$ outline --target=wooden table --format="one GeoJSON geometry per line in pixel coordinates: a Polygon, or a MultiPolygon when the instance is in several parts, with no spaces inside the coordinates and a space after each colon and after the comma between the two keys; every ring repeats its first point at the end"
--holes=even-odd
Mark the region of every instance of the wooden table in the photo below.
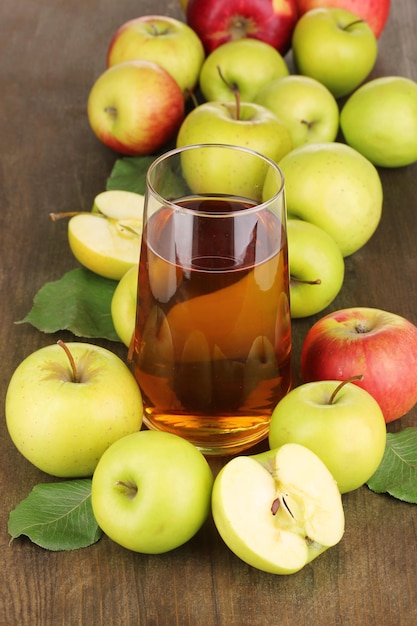
{"type": "MultiPolygon", "coordinates": [[[[325,626],[411,626],[417,623],[417,507],[362,488],[345,496],[346,530],[343,541],[297,574],[287,577],[272,576],[245,565],[225,547],[210,519],[193,540],[176,551],[159,556],[138,555],[123,549],[105,538],[92,547],[68,553],[51,553],[23,539],[10,544],[6,526],[9,513],[35,484],[49,479],[25,460],[11,444],[3,419],[0,426],[1,513],[0,626],[121,626],[138,625],[221,626],[316,625],[325,626]]],[[[48,281],[57,279],[76,265],[67,245],[66,230],[49,221],[49,211],[90,210],[95,194],[103,190],[116,156],[98,142],[90,130],[86,115],[86,100],[93,81],[104,70],[107,45],[115,29],[130,17],[158,12],[181,17],[178,0],[12,0],[2,0],[0,11],[0,131],[1,142],[0,201],[1,246],[0,287],[1,402],[14,369],[31,352],[58,339],[41,333],[28,324],[15,325],[30,309],[35,292],[48,281]]],[[[363,304],[396,312],[417,323],[416,245],[417,241],[417,164],[400,170],[380,170],[385,193],[382,222],[370,243],[346,261],[346,280],[341,293],[328,310],[363,304]]],[[[394,0],[388,25],[380,39],[380,53],[373,76],[399,74],[417,79],[417,12],[415,0],[394,0]]],[[[314,318],[294,322],[294,368],[297,377],[301,343],[314,318]]],[[[391,429],[417,425],[417,407],[391,429]]],[[[125,357],[123,347],[111,343],[110,347],[125,357]]]]}

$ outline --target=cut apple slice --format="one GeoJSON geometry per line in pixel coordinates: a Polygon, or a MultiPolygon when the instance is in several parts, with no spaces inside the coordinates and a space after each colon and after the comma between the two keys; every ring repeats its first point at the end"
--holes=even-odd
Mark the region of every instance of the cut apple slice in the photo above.
{"type": "Polygon", "coordinates": [[[340,541],[344,532],[344,514],[341,496],[334,478],[319,457],[305,447],[298,444],[288,443],[277,449],[253,456],[238,456],[227,463],[218,474],[213,487],[212,502],[213,519],[224,542],[238,557],[250,565],[266,572],[277,574],[288,574],[295,573],[327,549],[340,541]]]}
{"type": "Polygon", "coordinates": [[[95,199],[92,212],[79,214],[71,218],[68,225],[68,234],[69,244],[73,254],[80,263],[92,271],[107,278],[118,280],[132,267],[138,264],[142,233],[144,197],[136,193],[119,190],[102,192],[95,199]]]}

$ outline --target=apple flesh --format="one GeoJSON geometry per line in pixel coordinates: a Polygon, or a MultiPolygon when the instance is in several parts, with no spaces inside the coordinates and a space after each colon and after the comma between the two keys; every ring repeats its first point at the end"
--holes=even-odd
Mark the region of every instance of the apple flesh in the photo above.
{"type": "Polygon", "coordinates": [[[129,369],[122,360],[110,351],[95,345],[78,342],[70,342],[65,345],[73,357],[78,375],[76,379],[65,350],[57,344],[47,346],[32,353],[16,368],[8,385],[5,408],[7,428],[13,442],[22,455],[36,467],[51,475],[68,478],[91,476],[103,452],[118,439],[141,428],[143,412],[141,395],[137,383],[129,369]]]}
{"type": "Polygon", "coordinates": [[[364,307],[354,307],[333,312],[318,320],[308,331],[303,344],[301,356],[301,372],[304,381],[331,379],[342,380],[361,373],[364,378],[354,383],[368,391],[375,399],[381,408],[386,422],[390,422],[404,416],[417,402],[417,327],[410,321],[399,315],[382,310],[364,307]]]}
{"type": "Polygon", "coordinates": [[[212,513],[215,524],[226,545],[243,561],[260,570],[275,574],[291,574],[297,572],[328,548],[337,544],[342,538],[344,531],[344,513],[339,490],[333,477],[322,461],[306,447],[293,443],[289,443],[278,448],[253,456],[239,456],[232,459],[221,469],[214,482],[212,497],[212,513]]]}
{"type": "Polygon", "coordinates": [[[216,48],[205,60],[202,66],[199,81],[201,91],[206,101],[235,102],[237,91],[242,101],[254,101],[260,89],[275,79],[289,75],[289,70],[285,61],[278,51],[267,43],[253,39],[239,39],[224,44],[216,48]]]}
{"type": "Polygon", "coordinates": [[[367,22],[373,31],[376,37],[379,37],[384,29],[388,19],[390,10],[390,0],[296,0],[297,6],[300,16],[309,11],[315,8],[322,7],[335,7],[348,10],[356,14],[367,22]]]}
{"type": "Polygon", "coordinates": [[[143,195],[121,190],[100,193],[95,199],[92,212],[81,213],[72,217],[68,224],[68,239],[71,250],[75,257],[83,266],[96,273],[109,279],[118,280],[132,267],[138,264],[142,232],[142,222],[144,199],[143,195]]]}
{"type": "Polygon", "coordinates": [[[87,115],[91,128],[101,142],[118,153],[130,156],[152,155],[173,139],[184,117],[185,105],[182,91],[175,79],[163,68],[156,63],[144,60],[133,60],[121,63],[107,69],[97,78],[90,91],[87,104],[87,115]]]}
{"type": "Polygon", "coordinates": [[[298,13],[295,0],[227,0],[189,0],[186,10],[186,18],[187,22],[200,38],[208,54],[220,45],[229,41],[247,37],[261,40],[276,48],[282,55],[287,53],[291,44],[291,36],[298,17],[298,13]]]}
{"type": "Polygon", "coordinates": [[[166,70],[178,83],[186,98],[197,86],[200,70],[205,57],[203,45],[196,33],[185,23],[174,18],[162,15],[145,15],[130,20],[121,25],[114,34],[108,47],[107,60],[108,67],[130,60],[139,59],[155,62],[166,70]]]}
{"type": "Polygon", "coordinates": [[[410,79],[398,76],[388,76],[372,80],[355,91],[343,106],[340,117],[340,125],[346,142],[357,150],[377,166],[384,167],[401,167],[409,165],[417,161],[417,83],[410,79]]]}
{"type": "Polygon", "coordinates": [[[127,549],[145,554],[158,554],[175,549],[190,540],[202,526],[209,514],[213,475],[209,465],[199,450],[186,440],[170,433],[145,430],[122,438],[110,447],[102,456],[95,470],[92,481],[92,508],[98,524],[111,539],[127,549]]]}

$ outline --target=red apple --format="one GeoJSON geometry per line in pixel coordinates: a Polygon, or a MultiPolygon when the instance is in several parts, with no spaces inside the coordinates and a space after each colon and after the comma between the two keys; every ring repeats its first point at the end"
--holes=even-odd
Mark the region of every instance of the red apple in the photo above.
{"type": "Polygon", "coordinates": [[[289,49],[291,44],[291,36],[298,17],[298,12],[296,6],[296,0],[227,0],[189,0],[186,11],[187,22],[200,38],[207,54],[223,43],[236,39],[247,37],[259,39],[271,45],[284,55],[289,49]]]}
{"type": "Polygon", "coordinates": [[[336,7],[351,11],[363,19],[366,20],[376,36],[379,37],[384,28],[388,18],[390,7],[390,0],[296,0],[296,2],[299,14],[302,15],[313,8],[322,7],[336,7]]]}
{"type": "Polygon", "coordinates": [[[154,62],[142,60],[132,60],[115,65],[104,71],[93,84],[88,98],[87,111],[89,123],[94,133],[103,143],[117,152],[130,156],[147,155],[152,154],[169,142],[175,135],[183,121],[185,108],[183,94],[177,82],[167,71],[154,62]]]}
{"type": "Polygon", "coordinates": [[[373,308],[355,307],[333,312],[323,317],[312,326],[305,337],[301,354],[301,373],[304,382],[323,380],[346,380],[353,376],[362,375],[362,379],[354,382],[369,392],[379,404],[387,423],[402,417],[417,403],[417,327],[410,321],[396,314],[373,308]]]}

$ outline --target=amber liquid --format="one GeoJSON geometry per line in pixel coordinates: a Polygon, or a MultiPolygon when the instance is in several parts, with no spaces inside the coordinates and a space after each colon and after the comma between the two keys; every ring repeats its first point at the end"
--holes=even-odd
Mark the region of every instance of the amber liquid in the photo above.
{"type": "Polygon", "coordinates": [[[247,211],[237,217],[224,214],[251,206],[242,200],[194,198],[181,202],[182,206],[205,212],[203,216],[178,213],[165,206],[149,219],[144,230],[139,275],[137,319],[132,368],[142,392],[145,412],[144,421],[148,427],[175,433],[192,442],[206,454],[223,454],[234,453],[249,447],[267,436],[271,413],[276,404],[289,390],[291,383],[291,327],[290,323],[287,244],[284,230],[274,214],[264,211],[247,211]]]}

